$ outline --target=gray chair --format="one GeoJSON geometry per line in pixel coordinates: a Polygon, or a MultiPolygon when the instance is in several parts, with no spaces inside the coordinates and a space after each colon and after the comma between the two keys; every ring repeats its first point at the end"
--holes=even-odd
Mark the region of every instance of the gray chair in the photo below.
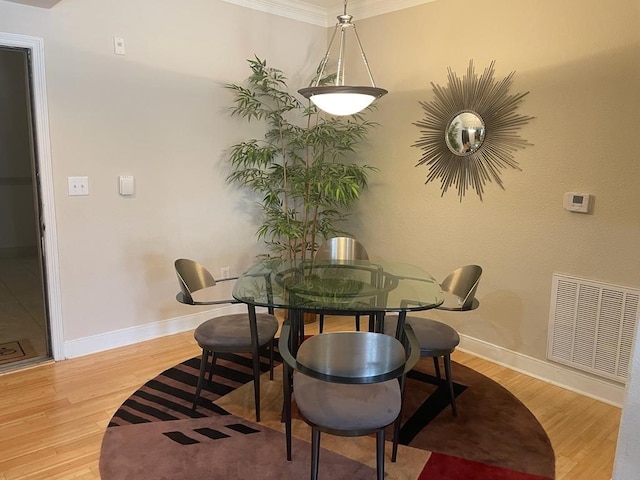
{"type": "Polygon", "coordinates": [[[419,357],[419,347],[410,327],[405,327],[404,344],[392,336],[370,332],[333,332],[312,336],[303,342],[294,358],[289,349],[290,326],[288,320],[283,326],[279,342],[279,350],[285,363],[284,378],[285,407],[284,413],[287,454],[287,459],[291,460],[291,427],[292,391],[300,417],[312,428],[312,443],[311,480],[318,479],[321,432],[342,436],[361,436],[376,433],[376,460],[378,480],[384,479],[385,441],[385,428],[394,424],[393,448],[391,460],[395,462],[399,437],[405,374],[414,367],[419,357]]]}
{"type": "MultiPolygon", "coordinates": [[[[451,355],[460,342],[459,336],[456,330],[444,323],[438,321],[412,316],[407,316],[405,321],[412,327],[420,346],[420,357],[433,357],[436,375],[441,381],[440,357],[443,361],[446,381],[453,415],[457,417],[457,411],[451,371],[451,355]]],[[[437,308],[442,310],[457,311],[465,311],[477,308],[479,303],[475,296],[483,269],[477,265],[467,265],[457,269],[446,277],[441,284],[445,299],[444,303],[437,308]]],[[[390,334],[395,334],[397,323],[397,317],[393,316],[385,317],[384,332],[390,334]]]]}
{"type": "MultiPolygon", "coordinates": [[[[344,262],[353,261],[365,261],[369,260],[368,254],[363,244],[351,237],[342,236],[328,239],[320,246],[315,255],[315,259],[320,260],[340,261],[344,262]]],[[[319,333],[323,333],[324,321],[324,314],[319,314],[319,333]]],[[[360,315],[355,314],[355,322],[356,330],[360,331],[360,315]]]]}
{"type": "MultiPolygon", "coordinates": [[[[279,326],[277,319],[270,313],[259,313],[252,315],[253,310],[248,309],[247,313],[224,315],[212,318],[202,323],[195,329],[194,336],[202,351],[199,375],[192,409],[197,408],[210,354],[211,358],[209,374],[209,382],[211,381],[218,353],[224,352],[239,353],[252,353],[256,421],[260,421],[260,348],[269,345],[270,378],[273,379],[273,341],[279,326]]],[[[211,305],[241,303],[233,299],[197,301],[193,296],[196,292],[213,287],[219,282],[234,280],[238,277],[223,279],[216,281],[208,270],[199,263],[189,259],[179,259],[174,262],[181,290],[176,297],[179,302],[191,305],[211,305]]]]}

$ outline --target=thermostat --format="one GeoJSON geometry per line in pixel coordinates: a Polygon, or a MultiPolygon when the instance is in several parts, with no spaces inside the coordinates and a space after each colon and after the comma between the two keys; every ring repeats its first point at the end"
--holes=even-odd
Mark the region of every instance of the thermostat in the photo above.
{"type": "Polygon", "coordinates": [[[564,209],[574,212],[587,213],[589,209],[590,197],[592,196],[589,194],[572,192],[564,193],[564,209]]]}

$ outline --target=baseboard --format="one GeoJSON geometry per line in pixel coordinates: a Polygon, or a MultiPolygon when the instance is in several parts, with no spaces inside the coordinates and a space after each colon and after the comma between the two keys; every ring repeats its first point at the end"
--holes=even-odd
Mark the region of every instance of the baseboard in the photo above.
{"type": "Polygon", "coordinates": [[[485,359],[524,374],[583,395],[621,408],[624,403],[625,391],[624,385],[614,383],[572,370],[564,366],[530,357],[465,335],[460,335],[461,339],[459,349],[466,352],[485,359]]]}
{"type": "MultiPolygon", "coordinates": [[[[461,334],[461,341],[459,349],[524,374],[620,408],[624,403],[625,387],[578,372],[561,365],[537,359],[461,334]]],[[[108,350],[194,329],[201,323],[215,314],[216,316],[246,311],[244,305],[238,304],[175,318],[70,341],[64,343],[65,358],[71,358],[108,350]]]]}
{"type": "Polygon", "coordinates": [[[192,314],[134,327],[109,332],[102,334],[64,342],[64,358],[73,358],[133,344],[194,329],[201,323],[214,316],[246,312],[246,305],[235,304],[224,307],[192,314]]]}

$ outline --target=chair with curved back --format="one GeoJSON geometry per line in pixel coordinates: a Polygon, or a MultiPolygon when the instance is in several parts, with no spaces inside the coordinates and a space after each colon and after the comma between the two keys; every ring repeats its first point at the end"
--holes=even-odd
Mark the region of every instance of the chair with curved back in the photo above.
{"type": "Polygon", "coordinates": [[[475,296],[482,273],[482,268],[477,265],[467,265],[458,268],[448,275],[441,283],[441,287],[445,295],[445,302],[437,308],[443,310],[448,310],[461,311],[472,310],[478,307],[479,303],[475,296]]]}
{"type": "MultiPolygon", "coordinates": [[[[226,352],[237,353],[252,353],[252,359],[256,421],[260,421],[260,348],[269,345],[270,378],[273,379],[273,341],[279,325],[277,319],[270,313],[260,313],[252,314],[250,309],[247,313],[231,314],[214,317],[202,323],[195,329],[194,336],[202,351],[199,376],[193,403],[193,410],[197,408],[210,354],[211,360],[209,375],[209,383],[211,380],[218,353],[226,352]]],[[[176,297],[179,302],[191,305],[213,305],[239,303],[236,299],[213,300],[194,300],[194,294],[213,287],[218,283],[237,279],[237,277],[216,280],[207,269],[196,261],[182,258],[175,261],[175,268],[181,290],[176,297]]]]}
{"type": "MultiPolygon", "coordinates": [[[[368,254],[363,244],[357,240],[351,237],[342,236],[328,239],[320,246],[315,255],[315,259],[320,260],[342,261],[346,262],[351,261],[364,261],[369,260],[368,254]]],[[[323,333],[324,321],[324,314],[319,314],[319,333],[323,333]]],[[[360,331],[360,315],[355,314],[355,322],[356,330],[360,331]]]]}
{"type": "MultiPolygon", "coordinates": [[[[405,321],[412,327],[420,346],[420,357],[433,357],[436,376],[441,380],[440,363],[439,358],[443,359],[446,380],[453,416],[457,416],[457,411],[451,371],[451,355],[460,342],[459,336],[456,330],[443,322],[412,316],[407,316],[405,321]]],[[[465,311],[477,308],[479,303],[475,296],[483,269],[477,265],[466,265],[455,270],[444,279],[441,284],[445,300],[437,309],[452,311],[465,311]]],[[[397,325],[397,317],[386,316],[384,327],[386,333],[394,333],[397,325]]]]}
{"type": "Polygon", "coordinates": [[[283,373],[285,401],[284,413],[287,460],[291,460],[292,402],[292,391],[300,417],[312,428],[312,439],[311,480],[318,479],[321,432],[342,436],[361,436],[376,433],[376,460],[378,480],[384,479],[385,441],[385,428],[394,424],[394,434],[391,460],[395,463],[399,437],[405,374],[412,369],[419,358],[419,347],[410,327],[405,327],[404,344],[392,336],[374,332],[340,332],[324,333],[310,337],[301,344],[294,358],[289,349],[290,326],[287,320],[283,325],[279,341],[279,350],[284,362],[285,368],[283,373]]]}

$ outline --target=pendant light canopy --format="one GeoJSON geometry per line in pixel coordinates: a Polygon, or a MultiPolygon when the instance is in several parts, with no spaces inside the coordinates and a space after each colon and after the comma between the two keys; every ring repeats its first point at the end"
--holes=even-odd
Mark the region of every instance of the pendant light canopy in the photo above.
{"type": "Polygon", "coordinates": [[[344,0],[344,13],[337,17],[338,21],[325,55],[318,69],[318,74],[314,85],[309,87],[298,90],[300,94],[309,99],[321,110],[334,115],[350,115],[360,112],[370,105],[374,100],[388,93],[385,89],[376,87],[368,62],[351,16],[347,14],[347,0],[344,0]],[[362,60],[366,69],[371,85],[367,86],[359,86],[345,85],[345,69],[344,60],[347,34],[352,31],[357,43],[362,60]],[[325,69],[327,65],[334,41],[339,31],[340,37],[339,54],[334,85],[319,85],[325,75],[325,69]]]}

